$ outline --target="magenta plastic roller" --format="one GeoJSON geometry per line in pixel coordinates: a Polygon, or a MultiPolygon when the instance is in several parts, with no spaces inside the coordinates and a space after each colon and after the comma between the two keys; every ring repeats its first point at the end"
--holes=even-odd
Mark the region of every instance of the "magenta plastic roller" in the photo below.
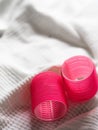
{"type": "Polygon", "coordinates": [[[65,61],[63,65],[62,66],[62,75],[64,80],[65,88],[67,91],[69,97],[71,101],[75,102],[79,102],[88,100],[90,99],[96,94],[98,86],[98,81],[96,80],[98,80],[96,72],[96,69],[94,64],[91,59],[85,56],[75,56],[73,57],[72,57],[65,61]]]}
{"type": "Polygon", "coordinates": [[[51,121],[56,120],[63,117],[67,111],[67,103],[65,94],[62,80],[61,76],[53,72],[47,71],[48,72],[44,72],[40,73],[33,78],[31,85],[32,104],[32,110],[34,115],[39,119],[46,121],[51,121]]]}

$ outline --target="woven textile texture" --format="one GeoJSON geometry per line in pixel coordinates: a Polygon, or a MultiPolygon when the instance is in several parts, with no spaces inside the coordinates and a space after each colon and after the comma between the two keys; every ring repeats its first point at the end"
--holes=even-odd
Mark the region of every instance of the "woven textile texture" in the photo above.
{"type": "Polygon", "coordinates": [[[53,66],[60,65],[68,58],[75,55],[84,55],[90,57],[96,65],[97,73],[98,71],[98,0],[35,0],[0,0],[0,130],[98,130],[98,100],[97,93],[94,98],[87,102],[78,104],[72,103],[69,100],[69,109],[67,114],[61,119],[54,122],[45,122],[37,120],[31,113],[30,88],[30,82],[34,75],[38,73],[48,69],[53,66]]]}

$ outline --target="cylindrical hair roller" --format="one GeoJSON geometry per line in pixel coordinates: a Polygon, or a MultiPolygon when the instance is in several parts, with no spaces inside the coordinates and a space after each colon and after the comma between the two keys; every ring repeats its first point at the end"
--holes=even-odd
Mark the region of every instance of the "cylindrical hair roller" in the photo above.
{"type": "Polygon", "coordinates": [[[33,78],[31,85],[31,89],[32,103],[32,109],[35,116],[40,119],[46,121],[51,121],[56,120],[64,116],[67,110],[67,103],[65,94],[61,76],[53,72],[47,71],[48,72],[44,72],[40,73],[33,78]]]}
{"type": "Polygon", "coordinates": [[[74,102],[78,102],[85,101],[90,99],[96,94],[98,86],[98,81],[97,81],[98,79],[97,78],[96,69],[93,62],[92,63],[91,59],[85,56],[75,56],[73,57],[72,57],[65,61],[63,65],[62,66],[62,74],[64,81],[64,83],[66,87],[66,89],[68,93],[69,98],[74,102]]]}

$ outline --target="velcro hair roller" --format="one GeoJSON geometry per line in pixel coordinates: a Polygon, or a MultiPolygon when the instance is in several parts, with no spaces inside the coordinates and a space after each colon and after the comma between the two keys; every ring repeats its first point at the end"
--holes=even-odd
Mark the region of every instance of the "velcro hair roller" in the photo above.
{"type": "Polygon", "coordinates": [[[88,100],[90,99],[96,94],[98,86],[98,81],[96,80],[98,80],[96,72],[96,69],[94,64],[91,60],[91,59],[85,56],[75,56],[73,57],[72,57],[65,61],[62,66],[62,74],[65,86],[66,86],[66,89],[69,97],[71,101],[75,102],[79,102],[88,100]]]}
{"type": "Polygon", "coordinates": [[[39,119],[46,121],[51,121],[56,120],[64,116],[67,110],[67,103],[65,94],[61,76],[53,72],[49,71],[45,72],[43,72],[36,75],[33,79],[31,85],[32,104],[32,110],[34,115],[39,119]]]}

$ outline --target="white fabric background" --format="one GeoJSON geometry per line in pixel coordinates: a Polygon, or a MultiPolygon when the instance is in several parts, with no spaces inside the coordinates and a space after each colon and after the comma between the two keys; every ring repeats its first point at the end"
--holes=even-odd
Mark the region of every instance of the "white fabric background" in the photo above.
{"type": "Polygon", "coordinates": [[[85,103],[77,104],[70,104],[69,110],[66,116],[58,121],[46,123],[46,122],[39,121],[31,115],[30,100],[30,83],[31,79],[35,74],[40,72],[54,65],[60,65],[68,58],[75,55],[82,55],[89,56],[94,62],[98,71],[98,68],[98,13],[98,0],[0,0],[0,130],[98,130],[98,100],[97,95],[91,100],[85,103]]]}

